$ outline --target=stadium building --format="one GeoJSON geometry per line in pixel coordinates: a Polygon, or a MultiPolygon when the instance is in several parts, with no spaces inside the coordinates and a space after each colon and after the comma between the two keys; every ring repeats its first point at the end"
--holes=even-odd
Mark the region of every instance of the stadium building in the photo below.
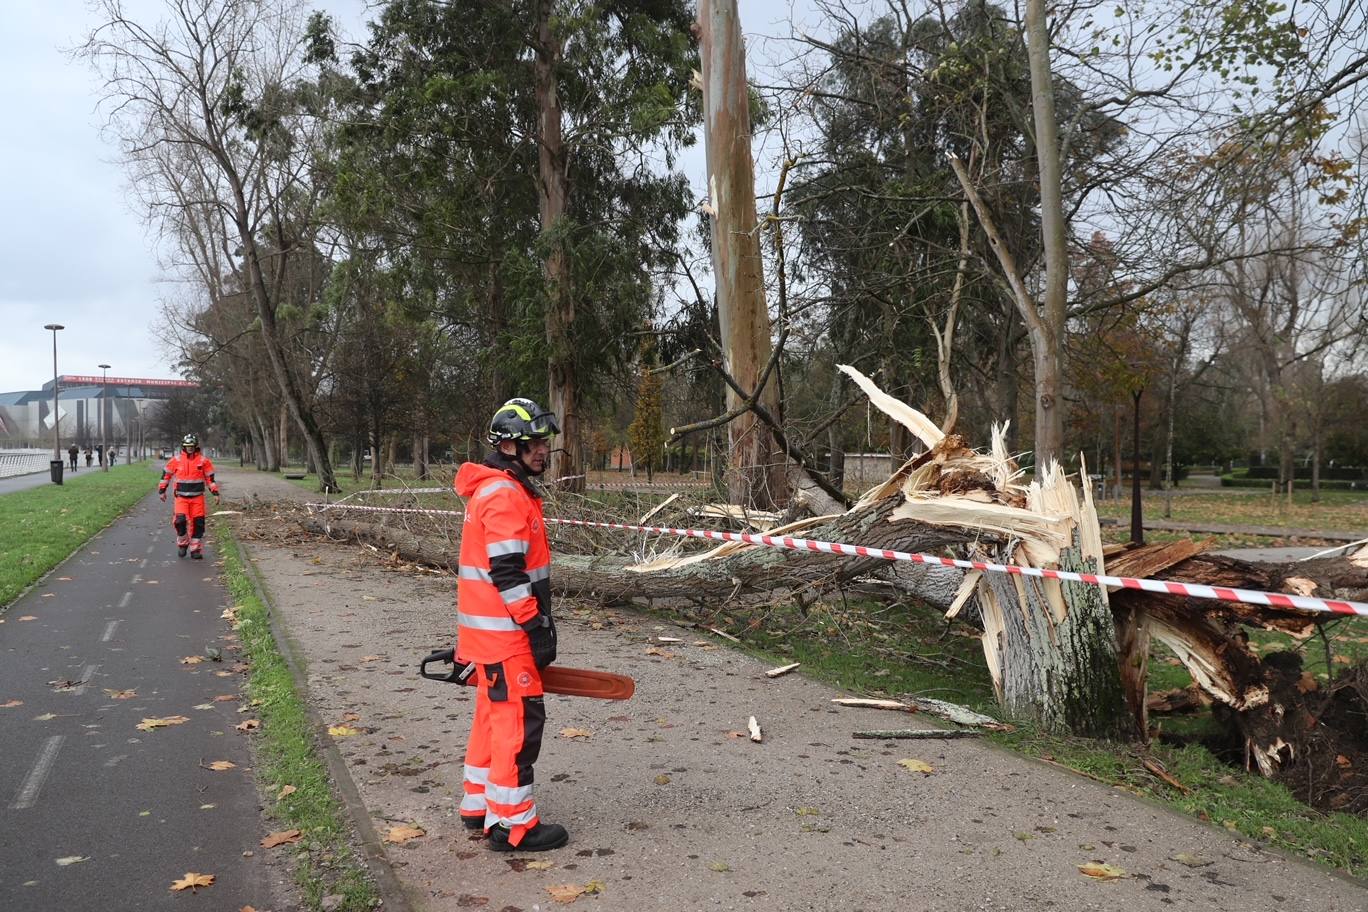
{"type": "MultiPolygon", "coordinates": [[[[73,442],[83,449],[98,445],[101,440],[101,409],[103,405],[104,436],[112,445],[121,446],[147,432],[143,422],[153,406],[167,399],[176,392],[196,389],[199,384],[182,380],[111,377],[105,379],[98,375],[61,375],[56,380],[60,424],[59,431],[63,448],[73,442]]],[[[31,446],[51,448],[52,441],[53,381],[48,381],[41,389],[0,393],[0,449],[31,446]]]]}

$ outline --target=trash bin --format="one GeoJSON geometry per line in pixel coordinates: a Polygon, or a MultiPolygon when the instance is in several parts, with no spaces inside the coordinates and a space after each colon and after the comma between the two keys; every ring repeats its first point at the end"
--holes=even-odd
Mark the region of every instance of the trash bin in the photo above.
{"type": "Polygon", "coordinates": [[[59,485],[63,484],[63,478],[65,462],[59,459],[50,460],[50,470],[52,482],[59,485]]]}

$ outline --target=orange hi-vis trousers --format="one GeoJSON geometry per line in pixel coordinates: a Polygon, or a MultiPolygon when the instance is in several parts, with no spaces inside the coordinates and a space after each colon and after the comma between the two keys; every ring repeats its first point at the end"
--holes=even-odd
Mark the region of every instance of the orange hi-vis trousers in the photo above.
{"type": "Polygon", "coordinates": [[[539,755],[545,718],[541,677],[530,654],[521,654],[493,664],[478,664],[475,714],[465,756],[464,793],[460,808],[462,817],[483,816],[485,830],[499,823],[510,829],[509,843],[517,847],[526,832],[538,824],[538,814],[533,797],[533,767],[539,755]]]}
{"type": "Polygon", "coordinates": [[[173,527],[177,533],[177,546],[182,547],[188,546],[194,551],[200,551],[206,525],[206,508],[204,495],[188,498],[174,497],[173,527]]]}

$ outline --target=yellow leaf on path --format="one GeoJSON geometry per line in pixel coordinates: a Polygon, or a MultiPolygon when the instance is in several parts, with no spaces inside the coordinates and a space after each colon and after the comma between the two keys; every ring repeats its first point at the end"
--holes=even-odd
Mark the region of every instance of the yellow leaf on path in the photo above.
{"type": "Polygon", "coordinates": [[[346,737],[361,734],[360,730],[349,725],[336,725],[328,728],[329,735],[336,737],[346,737]]]}
{"type": "Polygon", "coordinates": [[[238,700],[239,696],[235,694],[226,694],[220,695],[214,697],[212,702],[229,702],[238,700]]]}
{"type": "Polygon", "coordinates": [[[671,781],[671,777],[667,773],[663,773],[656,776],[654,780],[657,785],[668,785],[671,781]]]}
{"type": "Polygon", "coordinates": [[[302,838],[302,831],[298,829],[292,829],[290,830],[273,832],[269,834],[260,841],[261,846],[267,848],[273,848],[281,845],[294,843],[298,841],[302,838]]]}
{"type": "Polygon", "coordinates": [[[0,709],[17,707],[23,705],[23,700],[12,699],[7,702],[0,704],[0,709]]]}
{"type": "Polygon", "coordinates": [[[227,760],[218,760],[211,763],[207,764],[207,768],[214,771],[226,771],[238,767],[234,762],[227,760]]]}
{"type": "Polygon", "coordinates": [[[25,616],[20,616],[17,620],[24,622],[28,621],[37,620],[36,616],[30,615],[23,615],[25,616]]]}
{"type": "Polygon", "coordinates": [[[576,884],[566,884],[562,885],[547,886],[546,890],[557,903],[572,903],[581,895],[585,893],[584,887],[576,884]]]}
{"type": "Polygon", "coordinates": [[[236,730],[244,732],[258,730],[261,728],[261,724],[260,720],[254,719],[247,719],[235,726],[236,730]]]}
{"type": "Polygon", "coordinates": [[[292,785],[286,785],[281,788],[276,797],[276,800],[280,800],[296,792],[297,788],[292,785]]]}
{"type": "Polygon", "coordinates": [[[183,657],[180,661],[180,663],[186,665],[193,665],[202,663],[204,661],[204,657],[196,655],[183,657]]]}
{"type": "Polygon", "coordinates": [[[137,692],[133,689],[122,690],[106,689],[103,690],[111,699],[122,700],[132,699],[137,696],[137,692]]]}
{"type": "Polygon", "coordinates": [[[377,661],[381,659],[381,656],[377,655],[366,655],[360,658],[360,662],[365,663],[377,661]]]}
{"type": "Polygon", "coordinates": [[[554,863],[549,861],[530,861],[526,863],[525,870],[548,870],[554,867],[554,863]]]}
{"type": "Polygon", "coordinates": [[[604,891],[604,885],[601,881],[593,880],[584,885],[584,894],[602,894],[604,891]]]}
{"type": "Polygon", "coordinates": [[[1215,862],[1196,854],[1183,852],[1170,856],[1170,859],[1191,868],[1210,866],[1215,862]]]}
{"type": "Polygon", "coordinates": [[[385,842],[402,845],[413,839],[425,836],[425,831],[421,828],[404,825],[400,826],[394,826],[390,828],[384,839],[385,842]]]}
{"type": "Polygon", "coordinates": [[[171,891],[183,891],[188,889],[194,892],[199,888],[211,886],[215,881],[215,875],[187,872],[183,878],[174,882],[170,888],[171,891]]]}
{"type": "Polygon", "coordinates": [[[360,715],[354,712],[347,712],[342,715],[342,719],[344,722],[357,721],[360,719],[360,715]]]}
{"type": "Polygon", "coordinates": [[[161,718],[145,718],[135,727],[139,730],[148,731],[158,728],[182,724],[189,721],[188,717],[180,716],[172,716],[161,718]]]}
{"type": "Polygon", "coordinates": [[[592,732],[586,729],[581,728],[567,727],[560,730],[561,736],[568,739],[586,739],[592,737],[592,732]]]}
{"type": "Polygon", "coordinates": [[[820,816],[820,809],[813,807],[800,807],[795,810],[795,814],[799,816],[820,816]]]}
{"type": "Polygon", "coordinates": [[[729,872],[732,870],[728,864],[724,862],[715,862],[709,865],[711,871],[719,873],[724,873],[729,872]]]}
{"type": "Polygon", "coordinates": [[[929,775],[934,772],[934,768],[923,761],[916,759],[909,758],[897,761],[899,765],[912,772],[918,772],[929,775]]]}
{"type": "Polygon", "coordinates": [[[1079,872],[1084,875],[1095,879],[1107,881],[1118,879],[1127,876],[1126,872],[1122,869],[1111,865],[1094,862],[1077,865],[1079,872]]]}

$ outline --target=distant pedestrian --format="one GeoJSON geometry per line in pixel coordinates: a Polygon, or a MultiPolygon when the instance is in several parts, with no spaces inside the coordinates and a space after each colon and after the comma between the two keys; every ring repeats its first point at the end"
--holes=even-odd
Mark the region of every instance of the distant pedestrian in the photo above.
{"type": "Polygon", "coordinates": [[[76,472],[78,468],[77,461],[79,453],[79,449],[77,445],[73,443],[68,449],[68,454],[70,465],[72,472],[76,472]]]}
{"type": "Polygon", "coordinates": [[[93,459],[93,451],[89,448],[85,448],[84,454],[85,464],[87,468],[91,467],[93,459]]]}
{"type": "Polygon", "coordinates": [[[110,465],[111,467],[115,465],[117,461],[118,452],[116,448],[111,448],[109,455],[110,465]]]}

